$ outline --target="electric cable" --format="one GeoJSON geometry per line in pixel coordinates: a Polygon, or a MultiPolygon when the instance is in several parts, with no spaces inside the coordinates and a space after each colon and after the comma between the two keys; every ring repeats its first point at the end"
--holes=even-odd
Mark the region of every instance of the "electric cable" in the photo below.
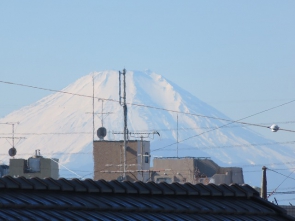
{"type": "MultiPolygon", "coordinates": [[[[242,124],[245,122],[239,122],[246,119],[257,115],[274,109],[291,103],[295,101],[295,99],[291,101],[287,102],[277,106],[270,108],[267,109],[251,115],[234,121],[226,119],[213,117],[209,116],[193,114],[189,114],[191,115],[195,115],[196,116],[216,119],[230,122],[230,123],[222,125],[218,127],[198,134],[187,138],[177,142],[178,143],[183,142],[185,141],[209,132],[214,131],[221,128],[226,127],[226,126],[234,123],[238,123],[242,124]]],[[[57,92],[62,93],[79,96],[91,98],[93,98],[93,96],[82,95],[80,94],[76,94],[69,92],[55,90],[38,87],[21,84],[13,83],[12,82],[0,81],[0,83],[12,84],[15,85],[33,88],[36,89],[45,90],[53,92],[57,92]]],[[[181,113],[188,114],[190,113],[179,112],[181,111],[170,110],[163,108],[152,107],[152,106],[140,104],[136,104],[126,103],[128,104],[143,107],[151,108],[155,109],[168,111],[176,113],[181,113]]],[[[168,145],[154,150],[152,151],[156,151],[177,144],[175,143],[168,145]]],[[[266,126],[258,125],[254,124],[246,123],[250,125],[269,128],[266,126]]],[[[111,99],[104,99],[100,98],[100,99],[105,100],[118,102],[118,101],[111,99]]],[[[283,130],[288,131],[294,132],[295,131],[287,130],[283,129],[283,130]]],[[[294,171],[289,175],[290,176],[294,171]]],[[[287,178],[283,181],[284,182],[287,178]]]]}
{"type": "Polygon", "coordinates": [[[280,186],[289,178],[290,178],[290,177],[295,171],[294,169],[287,177],[286,175],[286,177],[272,192],[266,197],[268,198],[273,195],[280,186]]]}
{"type": "MultiPolygon", "coordinates": [[[[290,175],[288,176],[284,174],[278,172],[272,169],[267,168],[267,170],[271,171],[283,176],[288,178],[291,179],[295,180],[295,178],[290,177],[290,175]]],[[[294,171],[294,170],[293,169],[293,171],[294,171]]],[[[292,173],[293,173],[293,172],[292,171],[292,173]]]]}
{"type": "MultiPolygon", "coordinates": [[[[178,143],[183,142],[196,137],[203,135],[203,134],[211,132],[224,127],[231,124],[236,123],[237,123],[242,120],[248,119],[249,118],[266,112],[283,106],[291,103],[295,101],[295,100],[293,100],[288,102],[272,107],[267,109],[254,114],[248,116],[235,121],[233,121],[229,123],[225,124],[213,129],[206,131],[203,132],[193,136],[187,138],[177,142],[154,150],[152,151],[155,151],[166,148],[167,147],[174,145],[178,143]]],[[[256,124],[251,124],[254,125],[256,124]]],[[[260,124],[259,126],[261,126],[260,124]]],[[[267,126],[266,128],[268,128],[267,126]]]]}
{"type": "MultiPolygon", "coordinates": [[[[267,129],[267,126],[243,122],[239,122],[242,120],[256,115],[261,113],[258,113],[254,115],[234,121],[235,120],[226,119],[217,117],[209,116],[198,114],[191,113],[173,110],[157,107],[152,106],[143,104],[138,104],[134,103],[126,102],[126,104],[134,106],[144,107],[159,110],[176,113],[188,115],[195,116],[212,119],[224,121],[231,122],[230,124],[235,123],[244,124],[261,127],[266,127],[267,129]]],[[[40,87],[23,84],[5,81],[0,80],[0,83],[8,84],[13,85],[25,87],[42,90],[59,93],[62,93],[70,95],[84,97],[93,99],[93,96],[74,93],[59,90],[51,89],[40,87]]],[[[115,102],[119,103],[119,101],[114,99],[108,99],[106,98],[94,97],[101,100],[115,102]]],[[[261,112],[262,113],[269,110],[294,102],[295,100],[291,100],[293,101],[288,102],[261,112]]],[[[223,125],[217,128],[218,129],[222,127],[224,127],[227,125],[223,125]]]]}
{"type": "MultiPolygon", "coordinates": [[[[200,149],[213,149],[218,148],[216,149],[231,148],[239,147],[258,146],[268,146],[282,144],[294,144],[295,142],[295,141],[289,141],[287,142],[282,142],[264,143],[255,143],[236,145],[218,146],[207,146],[195,148],[196,147],[188,148],[184,148],[180,150],[200,149]]],[[[77,155],[81,155],[94,154],[91,152],[52,152],[42,152],[43,155],[73,155],[71,154],[77,155]]],[[[18,153],[18,155],[24,156],[32,154],[30,153],[18,153]]],[[[8,154],[1,154],[0,152],[0,156],[5,156],[8,154]]]]}

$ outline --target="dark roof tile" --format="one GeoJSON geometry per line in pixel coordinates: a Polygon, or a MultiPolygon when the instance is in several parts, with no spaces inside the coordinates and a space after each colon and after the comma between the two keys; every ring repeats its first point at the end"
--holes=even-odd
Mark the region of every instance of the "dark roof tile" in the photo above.
{"type": "Polygon", "coordinates": [[[246,192],[251,193],[248,195],[253,196],[251,195],[259,197],[259,195],[260,195],[258,191],[257,191],[253,188],[247,184],[243,184],[242,187],[244,189],[248,191],[246,192]]]}
{"type": "Polygon", "coordinates": [[[165,194],[164,191],[164,189],[160,187],[161,186],[156,184],[152,181],[145,183],[140,182],[142,186],[143,184],[148,190],[149,188],[150,194],[154,195],[165,194]]]}
{"type": "Polygon", "coordinates": [[[234,183],[230,185],[233,190],[234,188],[236,196],[242,197],[246,197],[250,198],[249,197],[253,196],[253,191],[249,191],[249,189],[245,188],[242,187],[242,186],[235,183],[234,183]]]}
{"type": "Polygon", "coordinates": [[[223,196],[228,197],[232,196],[231,197],[235,196],[235,194],[234,190],[231,189],[228,185],[224,184],[221,184],[217,187],[219,187],[219,190],[220,188],[223,194],[223,196]]]}
{"type": "Polygon", "coordinates": [[[121,184],[125,190],[126,193],[131,194],[137,194],[138,192],[136,188],[134,187],[133,183],[132,183],[129,181],[124,181],[122,182],[121,183],[121,184]]]}
{"type": "Polygon", "coordinates": [[[106,184],[104,185],[108,185],[111,186],[111,187],[113,191],[113,193],[125,193],[126,191],[124,187],[122,186],[121,182],[120,182],[116,180],[114,180],[107,182],[104,180],[100,180],[106,184]]]}
{"type": "Polygon", "coordinates": [[[10,176],[4,176],[3,178],[2,176],[1,182],[2,180],[5,184],[6,188],[11,189],[16,189],[20,188],[19,184],[15,179],[10,176]]]}
{"type": "Polygon", "coordinates": [[[224,196],[223,190],[218,186],[214,184],[209,183],[209,184],[205,186],[206,188],[210,190],[211,194],[214,196],[224,196]]]}
{"type": "Polygon", "coordinates": [[[175,182],[175,183],[170,184],[171,188],[173,188],[173,189],[175,193],[175,195],[188,195],[188,193],[187,189],[184,188],[183,185],[180,184],[175,182]]]}
{"type": "Polygon", "coordinates": [[[88,189],[86,185],[85,186],[85,182],[83,182],[76,178],[75,178],[70,181],[73,187],[74,187],[74,191],[77,192],[88,192],[88,189]]]}
{"type": "Polygon", "coordinates": [[[230,186],[225,184],[221,184],[221,187],[222,185],[224,189],[225,188],[232,192],[233,192],[234,196],[237,197],[246,197],[246,196],[245,192],[240,190],[240,189],[235,186],[231,184],[230,186]]]}
{"type": "Polygon", "coordinates": [[[35,190],[45,190],[47,189],[47,185],[45,181],[40,179],[41,178],[35,177],[33,178],[28,179],[29,182],[33,184],[31,185],[33,185],[35,190]]]}
{"type": "Polygon", "coordinates": [[[198,192],[200,196],[208,196],[212,195],[212,194],[209,188],[208,188],[204,185],[200,183],[194,185],[189,183],[186,184],[189,185],[198,192]]]}
{"type": "Polygon", "coordinates": [[[183,188],[187,191],[188,195],[200,195],[198,190],[195,189],[192,184],[188,183],[184,183],[186,184],[180,184],[178,185],[182,185],[183,188]]]}
{"type": "Polygon", "coordinates": [[[17,181],[20,187],[20,189],[33,189],[34,187],[32,183],[28,181],[28,179],[22,176],[23,177],[13,178],[14,179],[15,179],[16,183],[17,181]]]}
{"type": "Polygon", "coordinates": [[[2,189],[6,188],[5,183],[5,182],[0,179],[0,189],[1,189],[4,188],[2,189]]]}
{"type": "Polygon", "coordinates": [[[45,184],[46,182],[47,189],[52,190],[61,190],[61,185],[56,182],[58,181],[51,178],[46,178],[44,179],[43,180],[45,184]]]}
{"type": "Polygon", "coordinates": [[[144,185],[144,183],[140,181],[137,181],[133,183],[135,188],[136,188],[139,194],[150,194],[150,189],[145,186],[147,185],[144,185]]]}
{"type": "Polygon", "coordinates": [[[163,183],[164,182],[157,184],[154,183],[154,185],[156,185],[160,187],[161,188],[164,195],[175,195],[175,192],[172,186],[171,188],[171,185],[166,183],[167,182],[163,183]]]}
{"type": "MultiPolygon", "coordinates": [[[[64,178],[60,178],[57,180],[55,180],[58,185],[60,186],[62,191],[73,191],[75,190],[75,186],[74,185],[71,181],[64,178]]],[[[55,179],[49,178],[47,179],[51,179],[53,180],[55,179]]]]}
{"type": "Polygon", "coordinates": [[[92,193],[96,193],[100,192],[100,190],[93,180],[91,179],[86,179],[80,182],[84,183],[82,184],[86,186],[88,192],[92,193]]]}
{"type": "Polygon", "coordinates": [[[18,178],[6,177],[0,179],[4,186],[0,191],[0,219],[8,219],[19,220],[21,216],[25,220],[142,220],[208,220],[212,221],[223,220],[265,220],[269,221],[290,220],[295,220],[294,218],[286,215],[286,211],[267,201],[262,199],[258,196],[256,191],[247,185],[242,186],[235,184],[229,185],[219,185],[211,184],[207,185],[199,184],[183,184],[175,183],[171,184],[163,183],[157,184],[153,182],[144,183],[140,181],[132,183],[127,181],[121,182],[114,180],[109,182],[102,180],[94,181],[90,179],[82,180],[77,179],[69,180],[63,179],[55,180],[51,178],[42,179],[38,178],[27,179],[23,177],[18,178]]]}
{"type": "Polygon", "coordinates": [[[104,180],[97,180],[99,181],[94,181],[95,184],[97,184],[95,185],[99,187],[101,193],[113,193],[114,189],[113,189],[114,187],[104,180]]]}

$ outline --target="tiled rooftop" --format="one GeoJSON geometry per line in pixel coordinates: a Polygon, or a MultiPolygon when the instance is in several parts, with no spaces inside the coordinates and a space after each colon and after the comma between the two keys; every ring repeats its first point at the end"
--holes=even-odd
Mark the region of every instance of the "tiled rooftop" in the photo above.
{"type": "Polygon", "coordinates": [[[284,220],[295,220],[291,217],[286,215],[286,211],[279,207],[260,198],[257,191],[247,185],[217,185],[211,184],[207,185],[199,184],[194,185],[188,183],[184,184],[174,183],[170,184],[164,183],[157,184],[153,182],[144,183],[142,182],[124,182],[100,180],[96,181],[90,179],[82,180],[76,179],[68,180],[63,178],[56,180],[49,178],[42,179],[38,178],[27,179],[22,177],[16,178],[7,176],[0,179],[0,220],[170,220],[208,220],[212,221],[217,220],[257,220],[261,221],[284,220]]]}

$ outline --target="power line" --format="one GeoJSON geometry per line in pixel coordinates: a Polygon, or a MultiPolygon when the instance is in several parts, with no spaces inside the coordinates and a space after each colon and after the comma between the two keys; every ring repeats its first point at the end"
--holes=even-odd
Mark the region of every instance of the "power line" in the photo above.
{"type": "Polygon", "coordinates": [[[238,164],[234,164],[231,166],[235,166],[244,167],[242,168],[247,167],[256,167],[267,166],[282,165],[291,164],[291,165],[295,164],[295,161],[288,161],[290,162],[285,162],[281,163],[280,161],[280,163],[276,162],[278,163],[273,162],[275,163],[265,164],[246,164],[242,165],[238,164]]]}
{"type": "MultiPolygon", "coordinates": [[[[225,124],[207,131],[205,131],[196,135],[187,138],[177,142],[179,143],[194,138],[201,135],[227,126],[231,124],[236,123],[244,124],[268,128],[267,126],[260,125],[247,123],[241,122],[241,121],[246,119],[260,114],[283,106],[291,103],[295,101],[295,100],[290,101],[265,110],[259,112],[240,119],[234,121],[226,119],[196,114],[187,113],[173,110],[169,110],[164,108],[154,107],[148,105],[129,103],[125,103],[128,104],[136,106],[151,108],[161,110],[177,113],[188,114],[193,116],[206,117],[204,118],[216,119],[224,121],[231,122],[226,124],[225,124]]],[[[92,96],[77,94],[69,92],[55,90],[38,87],[21,84],[13,83],[12,82],[0,81],[0,83],[3,83],[15,85],[27,87],[54,92],[57,92],[66,94],[79,96],[91,98],[93,99],[93,96],[92,96]]],[[[153,150],[154,151],[160,150],[176,144],[177,143],[174,143],[169,145],[153,150]]],[[[119,102],[112,99],[104,99],[100,98],[100,99],[105,100],[119,102]]]]}
{"type": "MultiPolygon", "coordinates": [[[[278,172],[274,170],[268,168],[268,170],[269,170],[283,176],[287,178],[295,180],[295,178],[290,177],[290,175],[288,176],[284,174],[278,172]]],[[[293,173],[292,171],[291,175],[293,173]]],[[[293,171],[294,171],[294,170],[293,169],[293,171]]]]}
{"type": "MultiPolygon", "coordinates": [[[[31,133],[27,132],[29,133],[23,132],[25,133],[16,133],[14,134],[25,135],[75,135],[79,134],[78,135],[84,134],[88,135],[93,133],[91,132],[55,132],[49,133],[51,132],[45,133],[31,133]]],[[[8,135],[11,133],[0,133],[0,135],[8,135]]]]}
{"type": "MultiPolygon", "coordinates": [[[[282,142],[264,143],[256,143],[236,145],[220,146],[213,146],[209,147],[207,146],[195,148],[194,147],[190,148],[181,148],[181,150],[199,149],[212,149],[219,148],[217,149],[230,148],[240,147],[257,146],[267,146],[281,144],[286,144],[295,143],[295,141],[290,141],[286,142],[282,142]]],[[[46,155],[68,155],[73,154],[77,155],[94,154],[91,152],[44,152],[41,154],[46,155]]],[[[20,153],[22,154],[17,154],[20,155],[29,155],[32,153],[20,153]]],[[[0,156],[3,155],[5,156],[7,154],[0,154],[0,156]]],[[[285,169],[280,169],[283,170],[285,169]]],[[[294,162],[295,164],[295,161],[294,162]]]]}
{"type": "MultiPolygon", "coordinates": [[[[241,125],[232,125],[224,127],[225,128],[243,127],[248,126],[253,126],[258,125],[266,128],[269,126],[267,125],[276,124],[290,124],[295,123],[295,121],[285,121],[283,122],[279,122],[263,123],[259,123],[254,125],[250,123],[243,122],[243,124],[241,125]]],[[[186,127],[178,128],[178,131],[179,130],[188,130],[205,129],[212,129],[217,128],[217,126],[215,127],[186,127]]],[[[157,131],[176,131],[177,129],[177,128],[172,128],[168,129],[154,129],[157,131]]],[[[142,130],[142,132],[148,132],[153,131],[155,130],[142,130]]]]}
{"type": "MultiPolygon", "coordinates": [[[[283,106],[291,103],[295,101],[295,100],[293,100],[288,102],[287,102],[280,105],[275,106],[262,111],[256,113],[240,119],[220,126],[216,128],[206,131],[205,131],[201,133],[187,138],[177,142],[183,142],[190,139],[194,138],[198,136],[200,136],[206,133],[208,133],[215,130],[225,127],[228,125],[235,123],[244,123],[238,121],[244,120],[246,119],[260,114],[283,106]]],[[[156,151],[176,144],[175,141],[174,143],[157,149],[153,151],[156,151]]],[[[252,124],[250,125],[254,125],[256,124],[252,124]]],[[[258,125],[256,126],[260,126],[262,125],[258,125]]],[[[264,125],[263,127],[265,127],[264,125]]],[[[267,126],[266,128],[268,128],[267,126]]]]}
{"type": "MultiPolygon", "coordinates": [[[[17,134],[20,135],[63,135],[82,134],[92,134],[92,132],[46,132],[42,133],[32,132],[22,132],[24,133],[19,132],[15,132],[16,136],[17,134]]],[[[218,128],[217,126],[215,127],[191,127],[185,128],[187,127],[178,128],[178,131],[179,130],[188,130],[207,129],[213,129],[218,128]]],[[[142,130],[141,133],[145,133],[157,131],[176,131],[177,129],[177,128],[172,128],[168,129],[160,129],[146,130],[142,130]]],[[[250,126],[254,126],[250,123],[249,124],[244,122],[243,121],[243,125],[234,125],[223,127],[225,128],[244,127],[244,125],[250,126]]],[[[275,124],[290,124],[295,123],[295,121],[286,121],[282,122],[272,122],[275,124]]],[[[265,126],[265,128],[267,128],[269,127],[265,125],[269,125],[273,123],[259,123],[255,125],[258,125],[265,126]]],[[[0,133],[0,135],[8,135],[12,133],[10,133],[0,133]]],[[[120,133],[122,132],[117,132],[113,131],[113,133],[120,133]]],[[[107,112],[107,114],[110,114],[112,112],[107,112]]],[[[285,129],[280,129],[283,130],[287,130],[285,129]]]]}
{"type": "MultiPolygon", "coordinates": [[[[263,111],[247,117],[236,121],[228,119],[210,116],[185,112],[179,111],[163,108],[151,106],[149,105],[126,102],[126,104],[134,106],[143,107],[159,110],[176,113],[181,114],[189,115],[218,120],[229,122],[231,122],[231,123],[224,125],[211,130],[213,130],[218,129],[226,126],[227,125],[234,123],[243,124],[267,128],[267,126],[256,124],[241,122],[241,120],[248,118],[267,111],[287,104],[294,102],[295,100],[291,100],[293,101],[287,102],[285,103],[280,105],[263,111]]],[[[40,87],[23,84],[5,81],[0,80],[0,84],[1,83],[13,85],[31,88],[41,90],[53,92],[66,94],[76,96],[84,97],[93,99],[93,95],[86,95],[68,92],[59,90],[51,89],[40,87]]],[[[101,100],[115,102],[119,103],[120,101],[113,99],[109,99],[98,97],[94,97],[101,100]]]]}
{"type": "MultiPolygon", "coordinates": [[[[280,142],[264,143],[258,143],[242,144],[233,145],[221,146],[202,146],[186,148],[181,148],[179,149],[184,150],[201,149],[220,149],[227,148],[242,147],[259,146],[266,146],[282,144],[294,144],[295,142],[295,141],[289,141],[285,142],[280,142]]],[[[173,149],[164,149],[167,150],[175,150],[173,149]]]]}
{"type": "MultiPolygon", "coordinates": [[[[288,179],[290,179],[290,177],[295,171],[294,169],[288,176],[283,175],[285,176],[285,178],[271,193],[266,197],[268,198],[273,195],[280,186],[288,179]]],[[[274,172],[276,171],[270,170],[274,172]]]]}

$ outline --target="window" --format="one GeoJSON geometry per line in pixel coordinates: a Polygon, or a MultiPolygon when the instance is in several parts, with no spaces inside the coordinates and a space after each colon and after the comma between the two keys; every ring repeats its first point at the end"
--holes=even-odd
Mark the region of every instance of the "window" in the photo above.
{"type": "Polygon", "coordinates": [[[149,163],[149,153],[147,152],[145,152],[145,163],[149,163]]]}

